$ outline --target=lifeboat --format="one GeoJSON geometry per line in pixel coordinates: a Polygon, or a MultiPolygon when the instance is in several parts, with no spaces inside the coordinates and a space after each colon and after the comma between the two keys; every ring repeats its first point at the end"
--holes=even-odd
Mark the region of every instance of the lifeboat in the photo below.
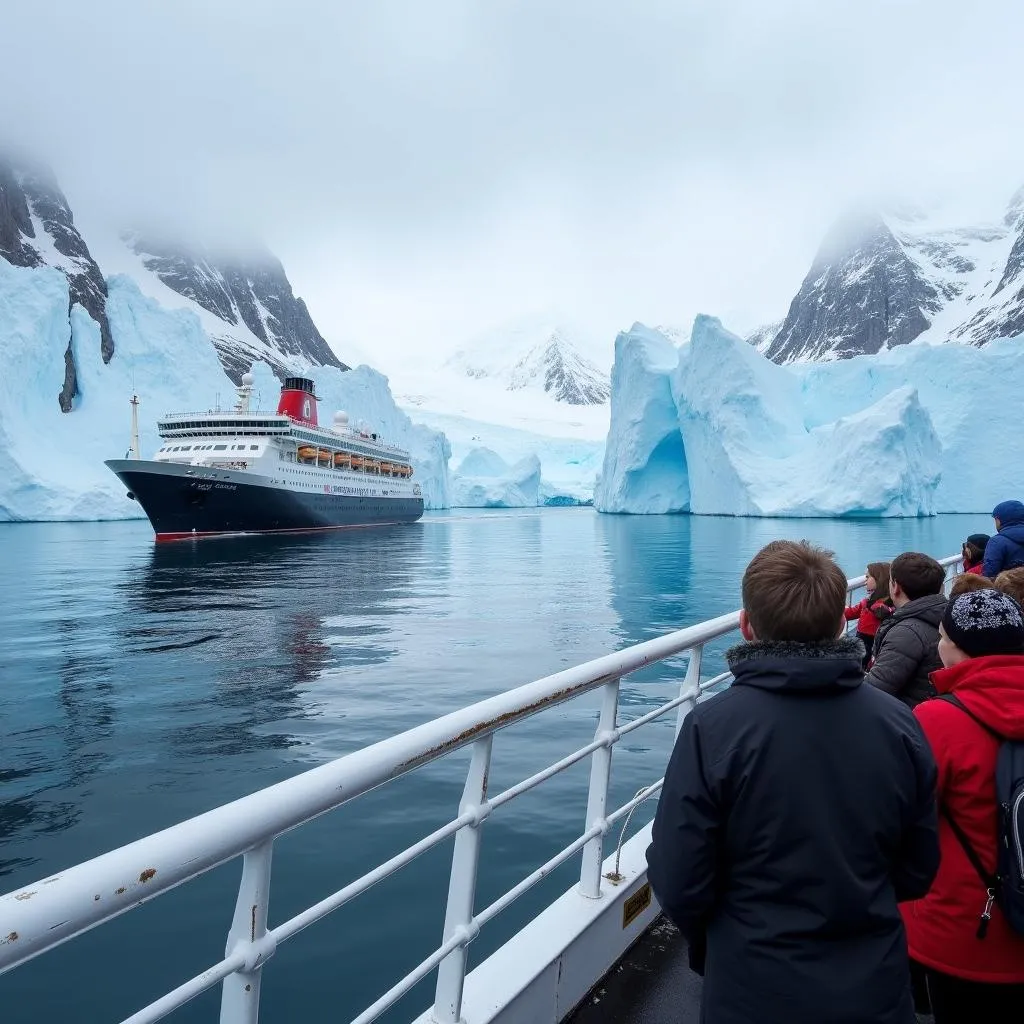
{"type": "Polygon", "coordinates": [[[379,473],[381,468],[381,464],[379,461],[371,459],[366,459],[364,463],[367,472],[379,473]]]}
{"type": "Polygon", "coordinates": [[[351,456],[351,465],[353,470],[362,471],[364,464],[364,459],[358,456],[351,456]]]}
{"type": "Polygon", "coordinates": [[[297,451],[298,458],[313,460],[317,458],[317,449],[311,446],[304,446],[299,447],[297,451]]]}
{"type": "Polygon", "coordinates": [[[333,453],[326,449],[319,449],[318,454],[318,460],[330,463],[333,457],[333,453]]]}
{"type": "Polygon", "coordinates": [[[350,457],[349,453],[339,452],[334,454],[334,466],[337,468],[346,468],[350,462],[350,457]]]}
{"type": "Polygon", "coordinates": [[[380,468],[382,475],[391,475],[394,468],[392,464],[385,462],[380,462],[380,468]]]}

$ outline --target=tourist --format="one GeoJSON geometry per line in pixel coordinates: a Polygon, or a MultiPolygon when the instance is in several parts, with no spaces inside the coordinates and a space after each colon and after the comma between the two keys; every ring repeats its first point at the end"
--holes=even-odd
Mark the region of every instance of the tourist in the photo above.
{"type": "Polygon", "coordinates": [[[996,589],[1011,596],[1024,607],[1024,567],[1002,571],[992,582],[996,589]]]}
{"type": "Polygon", "coordinates": [[[962,557],[963,569],[964,573],[982,574],[983,561],[986,547],[990,538],[988,534],[973,534],[968,536],[962,547],[962,557]]]}
{"type": "Polygon", "coordinates": [[[862,668],[867,669],[871,658],[875,635],[881,622],[891,614],[893,609],[889,592],[889,564],[881,562],[868,563],[865,584],[868,595],[857,604],[846,608],[845,617],[847,621],[857,620],[857,635],[865,649],[862,668]]]}
{"type": "Polygon", "coordinates": [[[690,947],[691,965],[704,974],[702,1022],[712,1024],[914,1024],[908,956],[898,902],[925,894],[938,865],[934,761],[909,709],[863,682],[860,642],[842,635],[847,580],[829,553],[805,543],[775,541],[757,553],[743,575],[740,626],[745,641],[725,654],[735,682],[726,690],[700,703],[685,717],[667,769],[647,856],[650,882],[663,911],[678,926],[690,947]]]}
{"type": "Polygon", "coordinates": [[[937,651],[939,623],[947,601],[942,593],[945,577],[943,567],[934,559],[924,554],[909,551],[896,557],[890,565],[890,592],[895,611],[891,618],[881,624],[876,635],[872,663],[865,679],[872,685],[898,698],[912,708],[934,692],[929,679],[930,673],[941,666],[937,651]]]}
{"type": "Polygon", "coordinates": [[[965,572],[955,578],[949,588],[948,600],[952,600],[964,593],[976,590],[995,588],[995,583],[986,577],[965,572]]]}
{"type": "Polygon", "coordinates": [[[1010,569],[1024,566],[1024,505],[1019,501],[1004,501],[995,507],[992,513],[997,533],[990,539],[986,547],[983,565],[983,575],[993,579],[1001,572],[1010,569]]]}
{"type": "Polygon", "coordinates": [[[991,919],[981,928],[988,883],[972,864],[972,855],[988,875],[996,873],[998,821],[996,766],[1001,738],[1024,741],[1024,614],[1013,598],[992,589],[965,594],[950,602],[942,619],[939,649],[943,667],[932,676],[939,695],[953,694],[961,706],[942,698],[925,702],[914,709],[938,763],[941,865],[927,896],[902,907],[912,959],[923,966],[936,1024],[982,1024],[1024,1020],[1024,936],[1011,930],[997,901],[990,907],[991,919]],[[964,843],[958,838],[951,821],[962,831],[964,843]]]}

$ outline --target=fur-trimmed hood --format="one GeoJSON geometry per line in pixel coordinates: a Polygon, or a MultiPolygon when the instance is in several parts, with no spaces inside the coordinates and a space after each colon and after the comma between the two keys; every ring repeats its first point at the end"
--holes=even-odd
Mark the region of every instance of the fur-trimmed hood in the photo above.
{"type": "Polygon", "coordinates": [[[812,643],[777,641],[759,641],[737,645],[726,651],[726,658],[736,684],[754,686],[768,690],[814,691],[855,688],[863,682],[863,647],[859,639],[843,637],[833,641],[812,643]]]}

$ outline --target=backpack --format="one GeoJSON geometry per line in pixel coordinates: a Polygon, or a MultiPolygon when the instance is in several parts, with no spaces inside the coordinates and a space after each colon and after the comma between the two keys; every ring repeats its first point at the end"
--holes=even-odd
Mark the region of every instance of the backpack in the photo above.
{"type": "Polygon", "coordinates": [[[977,938],[985,939],[993,902],[997,903],[1012,930],[1024,936],[1024,742],[1007,740],[972,713],[953,694],[947,693],[936,698],[955,705],[1000,742],[996,771],[996,797],[998,808],[997,866],[995,876],[986,871],[971,843],[946,806],[939,806],[941,811],[986,889],[987,897],[979,922],[977,938]]]}

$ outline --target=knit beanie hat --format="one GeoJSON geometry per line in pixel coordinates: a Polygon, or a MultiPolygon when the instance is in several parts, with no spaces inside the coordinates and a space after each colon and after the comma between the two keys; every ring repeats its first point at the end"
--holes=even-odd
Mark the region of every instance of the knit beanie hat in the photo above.
{"type": "Polygon", "coordinates": [[[992,588],[967,592],[948,602],[941,622],[947,636],[954,644],[971,657],[1002,654],[1024,654],[1024,612],[1019,604],[1011,597],[992,588]]]}
{"type": "Polygon", "coordinates": [[[990,539],[990,535],[977,533],[970,535],[966,538],[966,543],[970,544],[983,552],[985,549],[990,539]]]}

